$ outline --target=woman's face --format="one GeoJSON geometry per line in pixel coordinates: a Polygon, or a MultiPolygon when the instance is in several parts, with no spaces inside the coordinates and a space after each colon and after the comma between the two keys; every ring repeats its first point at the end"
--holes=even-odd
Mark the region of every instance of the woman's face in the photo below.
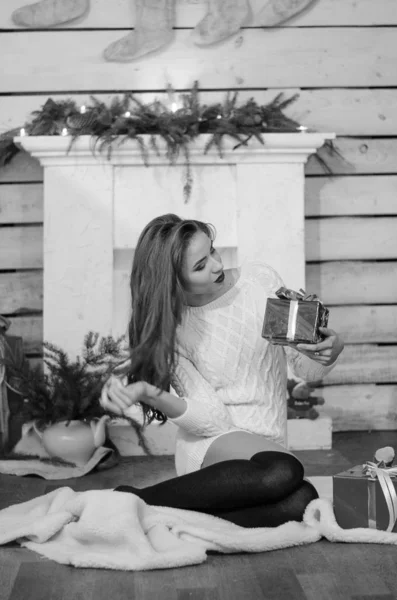
{"type": "Polygon", "coordinates": [[[219,254],[212,245],[212,240],[202,231],[195,233],[186,251],[183,266],[183,277],[186,291],[192,294],[212,294],[218,290],[225,278],[222,261],[219,254]]]}

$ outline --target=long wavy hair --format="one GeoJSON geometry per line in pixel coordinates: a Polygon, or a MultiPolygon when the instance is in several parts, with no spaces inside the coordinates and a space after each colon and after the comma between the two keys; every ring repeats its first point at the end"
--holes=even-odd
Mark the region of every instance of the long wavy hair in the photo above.
{"type": "MultiPolygon", "coordinates": [[[[174,214],[165,214],[154,219],[147,224],[140,235],[135,251],[130,278],[131,304],[131,317],[128,330],[130,358],[130,366],[128,376],[129,382],[138,381],[145,381],[165,391],[169,390],[177,362],[176,337],[176,329],[181,322],[186,300],[182,270],[185,253],[194,235],[199,232],[204,232],[213,242],[216,232],[213,225],[192,219],[183,219],[174,214]]],[[[163,413],[141,402],[145,423],[151,423],[154,419],[166,423],[167,417],[163,413]]]]}

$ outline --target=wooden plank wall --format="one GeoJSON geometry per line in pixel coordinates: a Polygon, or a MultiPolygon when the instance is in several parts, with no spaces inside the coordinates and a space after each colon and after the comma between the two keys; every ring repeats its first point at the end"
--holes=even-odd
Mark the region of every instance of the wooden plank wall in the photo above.
{"type": "MultiPolygon", "coordinates": [[[[174,41],[164,51],[128,64],[105,63],[101,55],[107,45],[122,36],[135,20],[128,0],[92,0],[90,13],[83,19],[52,30],[30,31],[18,29],[10,20],[11,12],[25,3],[20,0],[2,0],[0,12],[0,131],[22,125],[29,113],[42,105],[49,95],[58,98],[72,97],[84,105],[91,94],[106,99],[121,91],[135,91],[144,102],[157,97],[169,82],[178,91],[187,90],[197,78],[203,91],[202,102],[221,100],[226,89],[240,89],[240,100],[253,96],[262,104],[283,90],[287,96],[299,91],[300,99],[288,109],[288,114],[308,126],[337,133],[337,146],[346,159],[328,158],[335,176],[328,177],[312,158],[306,167],[306,214],[307,290],[316,291],[331,308],[330,326],[341,332],[347,344],[339,365],[324,383],[321,391],[327,401],[323,410],[333,417],[334,429],[397,429],[397,113],[395,109],[397,102],[397,13],[394,0],[318,0],[313,7],[281,28],[263,29],[259,16],[261,0],[252,0],[253,21],[235,37],[214,48],[196,48],[189,39],[191,31],[205,13],[204,2],[177,1],[174,41]]],[[[39,354],[42,337],[42,215],[43,173],[37,161],[22,153],[7,167],[0,170],[0,313],[12,316],[12,332],[23,335],[28,355],[33,358],[39,354]]]]}

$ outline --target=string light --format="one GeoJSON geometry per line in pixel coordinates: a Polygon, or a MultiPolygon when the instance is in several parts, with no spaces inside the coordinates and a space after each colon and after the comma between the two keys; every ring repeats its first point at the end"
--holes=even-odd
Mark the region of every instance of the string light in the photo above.
{"type": "Polygon", "coordinates": [[[85,114],[86,112],[86,106],[84,105],[83,104],[80,108],[80,112],[81,114],[85,114]]]}
{"type": "Polygon", "coordinates": [[[126,111],[124,114],[124,117],[127,118],[131,117],[131,115],[130,111],[126,111]]]}
{"type": "Polygon", "coordinates": [[[218,114],[216,118],[219,119],[223,118],[222,117],[222,115],[218,114]]]}
{"type": "Polygon", "coordinates": [[[308,127],[301,125],[296,129],[298,130],[302,133],[306,133],[306,132],[308,128],[308,127]]]}
{"type": "Polygon", "coordinates": [[[20,137],[22,137],[26,136],[26,132],[25,128],[21,128],[20,131],[20,137]]]}
{"type": "Polygon", "coordinates": [[[172,102],[171,105],[171,112],[175,113],[178,109],[177,103],[176,102],[172,102]]]}
{"type": "Polygon", "coordinates": [[[68,134],[68,130],[66,127],[62,129],[61,135],[63,136],[67,136],[68,134]]]}

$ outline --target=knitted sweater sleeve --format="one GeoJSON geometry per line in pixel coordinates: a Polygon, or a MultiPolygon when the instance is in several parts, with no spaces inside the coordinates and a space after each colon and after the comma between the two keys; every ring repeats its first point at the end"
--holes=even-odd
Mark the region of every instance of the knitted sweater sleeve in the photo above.
{"type": "MultiPolygon", "coordinates": [[[[331,365],[327,367],[323,366],[290,346],[282,346],[289,366],[294,375],[309,382],[322,380],[334,367],[337,363],[337,360],[331,365]]],[[[273,268],[266,264],[258,262],[250,264],[252,276],[263,288],[267,296],[275,297],[275,292],[281,287],[286,287],[281,277],[273,268]]]]}
{"type": "Polygon", "coordinates": [[[333,369],[337,362],[337,360],[331,365],[327,367],[324,366],[311,359],[293,348],[285,346],[284,350],[287,360],[292,372],[299,378],[303,379],[308,382],[320,381],[333,369]]]}
{"type": "Polygon", "coordinates": [[[187,404],[187,408],[185,412],[178,417],[168,419],[173,423],[192,434],[203,437],[212,437],[235,429],[227,408],[210,384],[201,375],[190,360],[180,355],[178,360],[178,364],[173,378],[172,386],[179,396],[184,398],[187,404]]]}

